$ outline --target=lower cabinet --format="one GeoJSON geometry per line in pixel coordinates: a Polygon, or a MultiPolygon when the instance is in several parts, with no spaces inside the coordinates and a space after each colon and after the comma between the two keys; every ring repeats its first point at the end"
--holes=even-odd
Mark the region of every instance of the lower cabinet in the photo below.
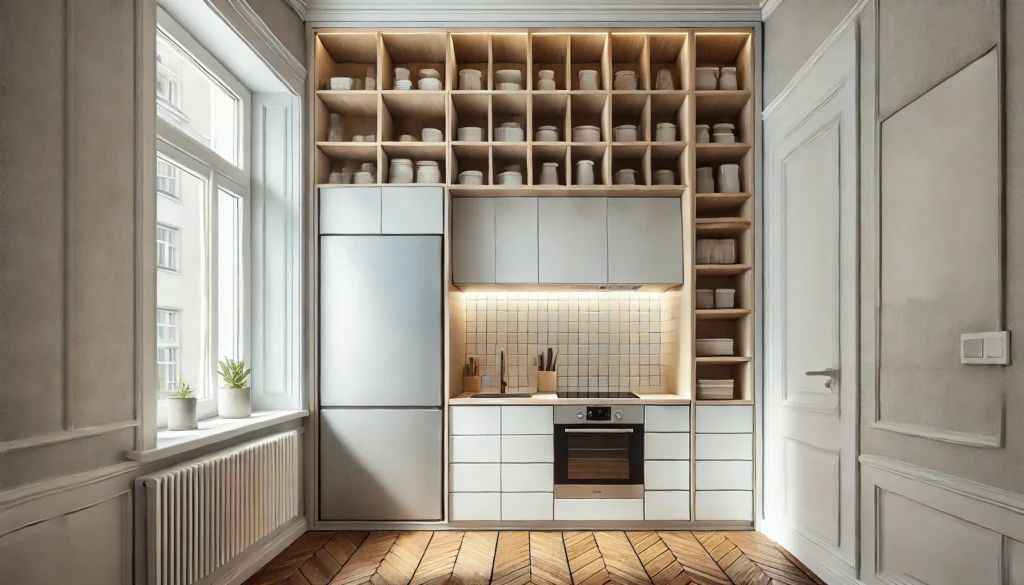
{"type": "Polygon", "coordinates": [[[501,493],[451,493],[449,500],[450,505],[449,512],[450,521],[501,521],[501,493]]]}
{"type": "Polygon", "coordinates": [[[501,497],[501,520],[506,521],[551,521],[553,517],[553,493],[514,493],[502,492],[501,497]]]}
{"type": "Polygon", "coordinates": [[[705,520],[714,521],[753,521],[753,491],[697,491],[695,495],[694,520],[699,521],[705,520]]]}
{"type": "Polygon", "coordinates": [[[644,520],[644,499],[554,499],[554,520],[588,521],[595,520],[615,521],[644,520]]]}
{"type": "Polygon", "coordinates": [[[644,516],[646,520],[690,520],[690,491],[646,491],[644,502],[644,516]]]}
{"type": "Polygon", "coordinates": [[[553,493],[554,489],[552,464],[502,464],[500,474],[500,492],[546,492],[553,493]]]}
{"type": "Polygon", "coordinates": [[[501,466],[497,464],[452,463],[449,467],[449,488],[451,492],[501,492],[501,466]]]}

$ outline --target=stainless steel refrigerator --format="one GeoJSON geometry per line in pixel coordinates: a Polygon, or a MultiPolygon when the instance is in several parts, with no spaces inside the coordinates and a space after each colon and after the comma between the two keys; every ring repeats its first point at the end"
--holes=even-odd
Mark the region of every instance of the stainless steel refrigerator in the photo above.
{"type": "Polygon", "coordinates": [[[320,237],[320,515],[322,520],[435,521],[442,518],[442,468],[443,252],[441,236],[343,236],[320,237]]]}

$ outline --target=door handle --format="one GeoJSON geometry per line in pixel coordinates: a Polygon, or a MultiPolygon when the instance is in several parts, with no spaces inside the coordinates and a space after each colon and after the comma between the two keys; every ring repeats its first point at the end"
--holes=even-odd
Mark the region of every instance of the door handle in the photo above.
{"type": "Polygon", "coordinates": [[[828,377],[824,384],[826,388],[831,388],[834,382],[838,377],[838,370],[831,368],[826,368],[828,369],[817,371],[809,371],[804,374],[807,376],[824,376],[828,377]]]}

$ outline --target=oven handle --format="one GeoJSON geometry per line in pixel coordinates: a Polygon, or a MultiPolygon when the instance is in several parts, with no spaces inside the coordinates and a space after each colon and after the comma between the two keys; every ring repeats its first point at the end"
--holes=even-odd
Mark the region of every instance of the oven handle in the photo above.
{"type": "Polygon", "coordinates": [[[634,429],[628,428],[623,429],[617,428],[608,429],[588,428],[582,428],[576,429],[571,428],[563,430],[565,433],[582,434],[632,434],[634,429]]]}

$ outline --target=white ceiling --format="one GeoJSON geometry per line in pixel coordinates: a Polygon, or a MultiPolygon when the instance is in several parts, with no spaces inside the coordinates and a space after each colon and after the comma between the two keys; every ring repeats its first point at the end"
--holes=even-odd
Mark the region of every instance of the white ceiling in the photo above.
{"type": "Polygon", "coordinates": [[[449,0],[445,2],[426,0],[286,0],[307,22],[330,23],[341,26],[444,27],[473,26],[514,27],[573,26],[643,26],[658,25],[669,26],[703,22],[746,23],[761,21],[761,9],[763,4],[776,5],[779,0],[580,0],[449,0]]]}

